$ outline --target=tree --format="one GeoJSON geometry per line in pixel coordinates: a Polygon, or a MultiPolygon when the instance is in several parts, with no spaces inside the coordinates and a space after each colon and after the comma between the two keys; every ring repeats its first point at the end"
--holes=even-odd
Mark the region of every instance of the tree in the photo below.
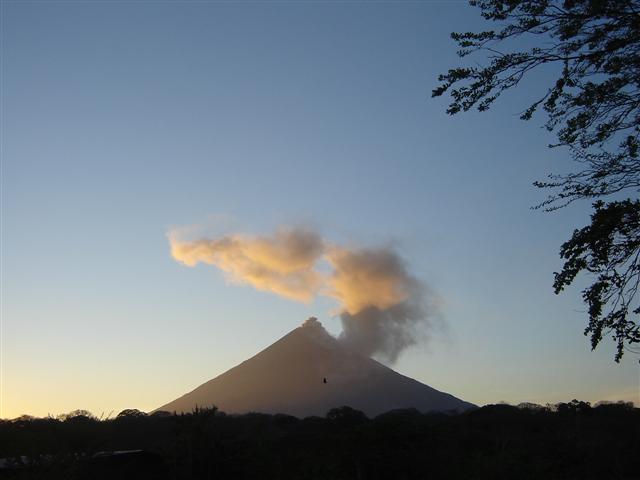
{"type": "Polygon", "coordinates": [[[574,173],[549,176],[548,180],[533,183],[538,187],[552,190],[547,198],[535,207],[551,212],[578,200],[591,200],[594,208],[590,225],[574,231],[570,239],[561,246],[560,254],[564,262],[562,270],[555,274],[554,289],[557,295],[573,282],[580,273],[592,275],[593,281],[582,293],[588,308],[589,321],[584,333],[590,336],[592,348],[596,348],[604,335],[611,334],[616,343],[615,361],[619,362],[626,348],[631,351],[640,340],[638,289],[640,282],[640,201],[636,198],[640,187],[640,160],[638,156],[640,127],[640,0],[470,0],[471,5],[479,8],[483,17],[498,24],[500,29],[479,32],[451,33],[460,48],[458,56],[484,54],[484,65],[454,68],[439,77],[440,85],[432,91],[433,98],[449,92],[452,100],[446,112],[452,115],[473,109],[485,111],[507,90],[516,86],[534,70],[547,69],[554,74],[554,79],[521,114],[522,120],[530,120],[540,108],[546,116],[545,127],[556,134],[558,142],[549,147],[566,146],[579,167],[574,173]]]}
{"type": "Polygon", "coordinates": [[[137,418],[146,417],[147,415],[146,413],[141,411],[137,409],[124,409],[117,415],[116,419],[122,419],[137,418]]]}
{"type": "Polygon", "coordinates": [[[368,421],[368,417],[363,412],[348,406],[339,407],[333,408],[327,413],[326,418],[330,421],[342,427],[351,427],[358,426],[368,421]]]}
{"type": "Polygon", "coordinates": [[[76,419],[79,420],[98,420],[90,411],[82,409],[78,409],[72,411],[65,414],[60,414],[57,418],[61,421],[67,421],[76,419]]]}

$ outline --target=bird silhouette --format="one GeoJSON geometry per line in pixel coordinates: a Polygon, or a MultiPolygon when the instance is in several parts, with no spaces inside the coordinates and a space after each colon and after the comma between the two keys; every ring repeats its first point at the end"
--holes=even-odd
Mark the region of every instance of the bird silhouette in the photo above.
{"type": "Polygon", "coordinates": [[[327,379],[325,378],[323,378],[323,383],[326,384],[327,384],[327,379]]]}

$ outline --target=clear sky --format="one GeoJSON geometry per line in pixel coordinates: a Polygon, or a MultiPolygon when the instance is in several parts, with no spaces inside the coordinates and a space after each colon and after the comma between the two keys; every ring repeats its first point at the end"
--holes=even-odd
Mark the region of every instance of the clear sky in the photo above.
{"type": "Polygon", "coordinates": [[[281,225],[310,225],[336,241],[395,245],[408,261],[412,273],[438,293],[447,328],[428,343],[405,351],[393,369],[473,403],[631,400],[639,403],[638,358],[629,354],[616,365],[610,338],[593,353],[583,331],[587,321],[579,286],[558,297],[552,291],[553,272],[560,268],[559,245],[588,220],[588,204],[548,214],[528,209],[545,197],[530,184],[549,173],[570,169],[566,152],[545,148],[553,139],[536,120],[525,124],[517,116],[547,78],[544,72],[504,98],[489,113],[446,116],[446,99],[429,99],[438,74],[459,63],[449,32],[484,28],[478,13],[464,2],[326,2],[2,1],[2,417],[55,414],[81,408],[105,415],[130,407],[148,411],[181,395],[248,358],[315,314],[333,334],[341,330],[330,298],[304,304],[227,283],[221,273],[209,267],[186,268],[171,258],[166,233],[175,226],[193,225],[266,234],[281,225]]]}

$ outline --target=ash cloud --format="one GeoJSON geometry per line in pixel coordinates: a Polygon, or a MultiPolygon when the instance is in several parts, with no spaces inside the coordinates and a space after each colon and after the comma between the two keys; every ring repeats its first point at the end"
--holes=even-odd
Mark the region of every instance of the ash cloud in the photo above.
{"type": "Polygon", "coordinates": [[[403,259],[390,247],[377,248],[347,247],[333,244],[325,240],[315,231],[298,228],[282,228],[269,236],[250,236],[238,234],[192,240],[181,239],[176,231],[169,233],[172,258],[190,267],[203,263],[222,269],[230,282],[250,285],[259,290],[270,292],[295,301],[308,302],[319,295],[335,298],[339,305],[338,309],[343,329],[339,339],[350,347],[368,356],[377,356],[394,363],[403,349],[418,342],[432,328],[435,311],[432,305],[433,295],[409,271],[403,259]],[[329,266],[329,272],[318,267],[322,262],[329,266]]]}
{"type": "Polygon", "coordinates": [[[394,363],[403,349],[416,343],[423,329],[430,326],[430,313],[426,307],[425,296],[426,290],[420,282],[409,274],[404,261],[390,248],[369,249],[365,248],[354,250],[333,247],[327,254],[327,259],[335,270],[329,281],[331,295],[339,301],[343,307],[340,316],[343,328],[341,339],[357,350],[369,356],[379,355],[394,363]]]}

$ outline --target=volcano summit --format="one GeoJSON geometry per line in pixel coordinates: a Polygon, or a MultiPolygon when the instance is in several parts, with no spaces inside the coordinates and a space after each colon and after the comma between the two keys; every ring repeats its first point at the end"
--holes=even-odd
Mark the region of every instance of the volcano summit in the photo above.
{"type": "Polygon", "coordinates": [[[298,327],[258,354],[179,398],[162,406],[158,410],[173,412],[191,412],[196,407],[215,406],[227,413],[261,412],[266,413],[284,413],[302,417],[317,415],[323,416],[332,408],[346,405],[364,412],[371,417],[390,410],[402,408],[415,408],[421,411],[462,411],[474,407],[474,405],[402,375],[370,358],[350,349],[342,342],[330,335],[316,318],[311,317],[298,327]]]}

